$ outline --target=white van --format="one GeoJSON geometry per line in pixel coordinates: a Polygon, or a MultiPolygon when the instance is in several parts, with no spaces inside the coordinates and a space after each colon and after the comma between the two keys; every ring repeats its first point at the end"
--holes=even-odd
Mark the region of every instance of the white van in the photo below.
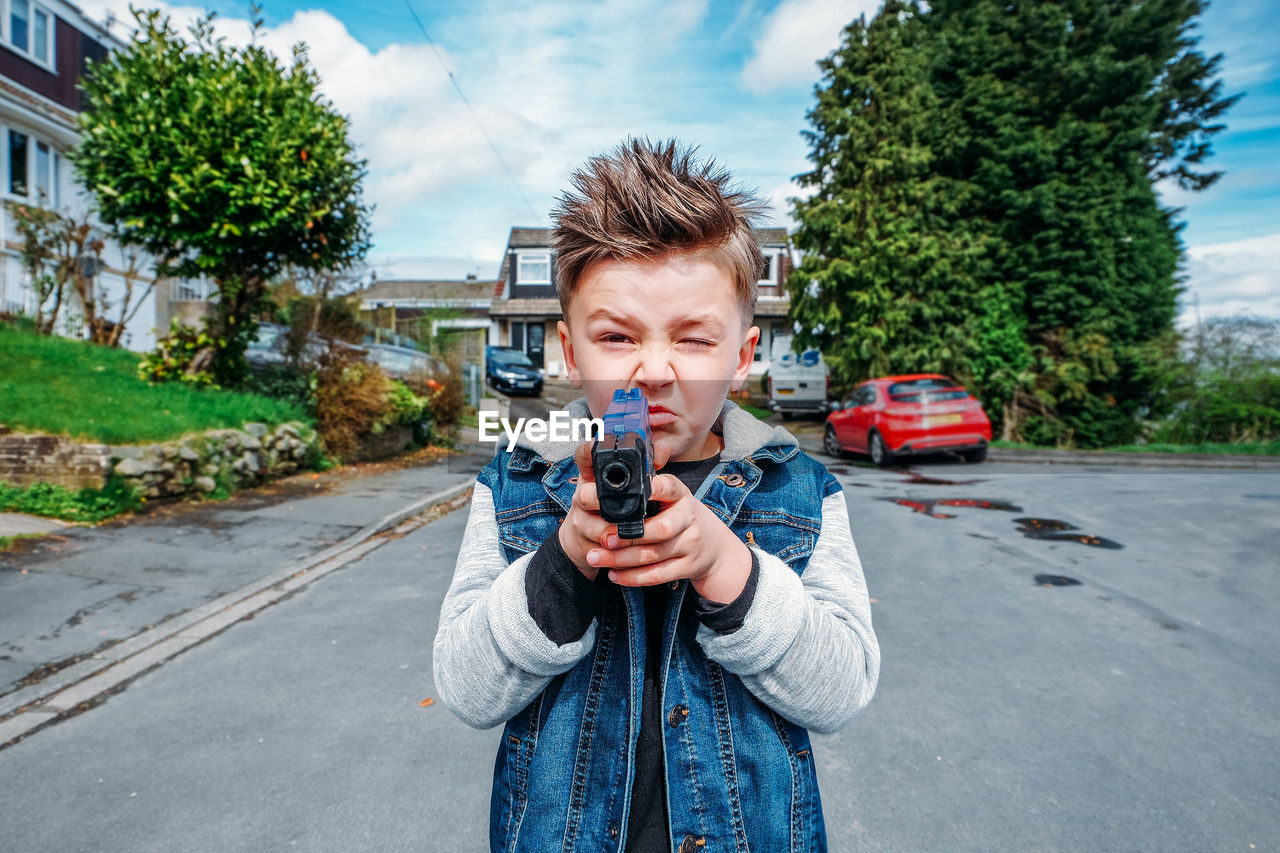
{"type": "Polygon", "coordinates": [[[792,351],[793,335],[774,336],[768,373],[769,399],[769,408],[787,418],[797,413],[825,414],[828,410],[827,398],[829,382],[829,369],[818,350],[807,350],[798,354],[792,351]]]}

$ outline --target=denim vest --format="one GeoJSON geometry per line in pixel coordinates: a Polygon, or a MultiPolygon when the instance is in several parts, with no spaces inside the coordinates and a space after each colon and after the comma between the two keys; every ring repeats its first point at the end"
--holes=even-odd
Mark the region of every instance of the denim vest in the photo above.
{"type": "MultiPolygon", "coordinates": [[[[674,849],[684,853],[826,851],[825,829],[808,732],[768,709],[732,674],[705,656],[695,638],[699,623],[691,611],[696,595],[680,580],[664,618],[662,706],[668,809],[674,849]]],[[[497,755],[491,803],[490,842],[492,851],[621,851],[624,844],[644,678],[646,632],[642,592],[610,585],[592,650],[507,723],[497,755]]],[[[766,445],[745,459],[720,464],[709,477],[697,496],[742,539],[785,561],[797,574],[803,573],[820,532],[822,499],[841,488],[826,470],[792,445],[766,445]]],[[[517,447],[510,453],[500,452],[478,477],[493,493],[501,545],[509,562],[538,548],[569,510],[579,473],[572,456],[550,463],[528,447],[517,447]]]]}

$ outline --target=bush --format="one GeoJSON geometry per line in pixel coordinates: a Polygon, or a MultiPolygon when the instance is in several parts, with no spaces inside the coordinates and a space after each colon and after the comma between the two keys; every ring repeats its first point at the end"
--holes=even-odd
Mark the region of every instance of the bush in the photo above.
{"type": "Polygon", "coordinates": [[[211,370],[216,342],[207,331],[207,323],[199,330],[181,323],[180,319],[175,317],[171,323],[169,334],[158,340],[156,349],[145,355],[138,368],[139,378],[152,382],[177,380],[192,385],[217,387],[211,370]]]}
{"type": "Polygon", "coordinates": [[[391,383],[379,367],[358,360],[350,350],[336,350],[327,354],[316,374],[315,410],[318,429],[330,452],[339,457],[349,456],[356,448],[361,437],[370,432],[381,422],[385,424],[394,411],[391,383]]]}
{"type": "Polygon", "coordinates": [[[293,404],[310,411],[314,404],[314,397],[317,381],[315,372],[295,367],[288,364],[273,364],[264,365],[260,372],[251,375],[247,383],[246,390],[263,396],[293,404]]]}
{"type": "Polygon", "coordinates": [[[76,521],[95,522],[137,509],[142,503],[138,493],[113,476],[102,490],[88,488],[72,491],[61,486],[39,483],[26,488],[0,483],[0,510],[76,521]]]}

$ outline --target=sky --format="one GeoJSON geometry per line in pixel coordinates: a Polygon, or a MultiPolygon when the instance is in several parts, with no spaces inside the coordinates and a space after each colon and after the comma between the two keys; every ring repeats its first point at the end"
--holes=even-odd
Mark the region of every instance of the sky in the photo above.
{"type": "MultiPolygon", "coordinates": [[[[283,57],[299,41],[306,43],[326,97],[351,120],[351,136],[368,164],[364,200],[373,205],[370,267],[381,278],[496,278],[510,227],[549,225],[547,215],[576,167],[630,135],[681,139],[728,167],[743,184],[760,190],[773,204],[774,223],[794,228],[787,199],[801,192],[791,179],[808,168],[803,132],[819,76],[815,63],[837,46],[842,26],[861,13],[874,14],[880,0],[746,0],[736,3],[701,0],[473,0],[463,3],[393,0],[375,3],[266,0],[264,45],[283,57]]],[[[1280,319],[1280,52],[1270,45],[1280,27],[1280,4],[1272,0],[1214,0],[1199,20],[1200,50],[1222,54],[1224,93],[1245,95],[1226,116],[1227,129],[1215,138],[1211,166],[1226,175],[1207,191],[1191,194],[1171,185],[1159,187],[1166,204],[1179,208],[1186,259],[1182,320],[1247,311],[1280,319]]],[[[219,31],[235,42],[248,39],[248,4],[217,1],[201,6],[158,5],[184,24],[207,11],[217,12],[219,31]]],[[[81,0],[80,7],[95,20],[115,15],[114,33],[126,38],[131,21],[127,0],[81,0]]]]}

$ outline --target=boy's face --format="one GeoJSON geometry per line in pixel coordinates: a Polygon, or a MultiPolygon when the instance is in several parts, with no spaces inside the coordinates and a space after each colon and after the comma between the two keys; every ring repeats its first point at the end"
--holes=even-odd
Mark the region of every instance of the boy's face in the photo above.
{"type": "Polygon", "coordinates": [[[656,462],[700,460],[720,451],[719,438],[710,432],[728,392],[745,383],[760,330],[753,326],[744,330],[742,313],[728,272],[697,254],[679,254],[652,261],[605,261],[588,268],[559,327],[570,380],[584,391],[593,417],[602,416],[617,389],[640,388],[649,401],[656,462]]]}

